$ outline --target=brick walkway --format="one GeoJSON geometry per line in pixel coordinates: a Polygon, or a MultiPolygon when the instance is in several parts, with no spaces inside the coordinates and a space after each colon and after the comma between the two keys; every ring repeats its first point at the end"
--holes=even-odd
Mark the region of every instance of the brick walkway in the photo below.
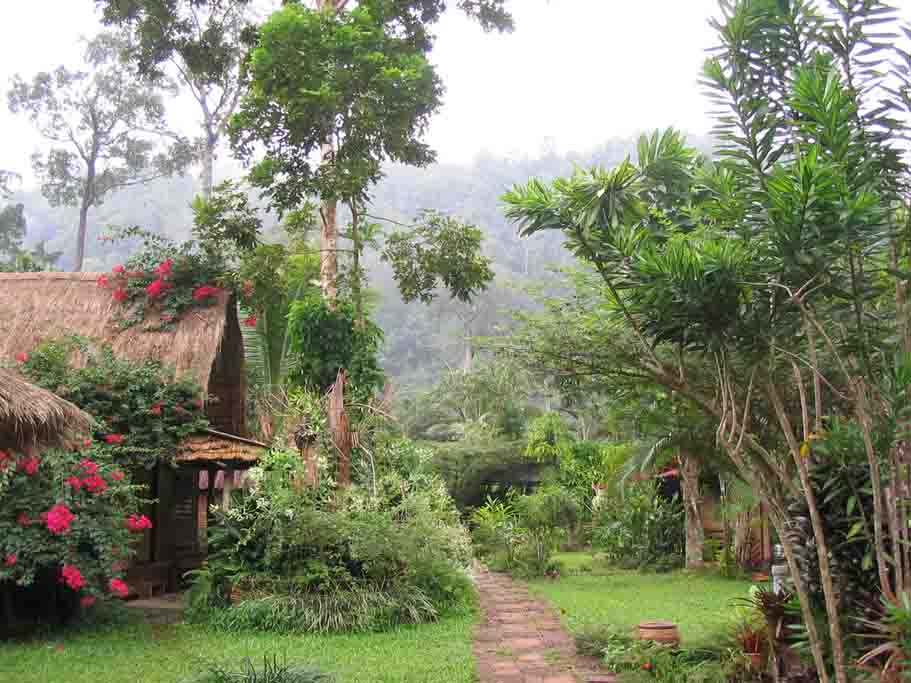
{"type": "Polygon", "coordinates": [[[493,573],[477,568],[478,586],[483,617],[475,638],[474,652],[477,659],[480,683],[611,683],[615,679],[612,675],[600,673],[597,659],[576,656],[574,642],[562,627],[558,618],[546,605],[530,596],[526,588],[506,575],[493,573]]]}

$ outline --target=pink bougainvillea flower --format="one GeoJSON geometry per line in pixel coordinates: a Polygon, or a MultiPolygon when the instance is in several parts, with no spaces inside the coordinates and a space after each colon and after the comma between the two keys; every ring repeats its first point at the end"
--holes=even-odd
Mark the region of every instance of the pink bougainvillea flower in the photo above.
{"type": "Polygon", "coordinates": [[[166,277],[172,275],[172,270],[173,262],[170,258],[162,262],[159,266],[155,268],[154,272],[162,277],[166,277]]]}
{"type": "Polygon", "coordinates": [[[170,322],[174,320],[174,316],[169,314],[163,314],[159,317],[161,321],[166,323],[170,322]]]}
{"type": "Polygon", "coordinates": [[[161,403],[157,403],[150,408],[149,413],[153,415],[158,416],[162,415],[162,409],[163,407],[161,403]]]}
{"type": "Polygon", "coordinates": [[[116,265],[112,268],[112,272],[118,275],[120,275],[124,273],[126,268],[122,265],[116,265]]]}
{"type": "Polygon", "coordinates": [[[88,438],[87,438],[83,440],[82,445],[85,448],[89,448],[92,444],[92,440],[88,438]]]}
{"type": "Polygon", "coordinates": [[[74,476],[70,476],[66,481],[66,485],[70,487],[75,491],[79,491],[82,486],[82,482],[78,477],[74,476]]]}
{"type": "Polygon", "coordinates": [[[107,481],[99,475],[96,474],[86,478],[82,481],[82,485],[92,494],[99,495],[105,492],[108,487],[107,481]]]}
{"type": "Polygon", "coordinates": [[[157,298],[163,294],[165,290],[165,281],[160,278],[155,280],[146,287],[146,292],[149,298],[157,298]]]}
{"type": "Polygon", "coordinates": [[[28,354],[23,352],[24,353],[20,353],[15,356],[15,360],[20,363],[23,363],[28,361],[29,360],[29,356],[28,354]]]}
{"type": "Polygon", "coordinates": [[[98,465],[93,461],[88,459],[84,459],[79,463],[79,467],[85,474],[90,476],[97,474],[98,470],[98,465]]]}
{"type": "Polygon", "coordinates": [[[61,582],[66,584],[70,588],[75,591],[77,591],[84,587],[85,581],[79,569],[71,565],[63,565],[61,572],[61,582]]]}
{"type": "Polygon", "coordinates": [[[125,476],[124,472],[119,470],[115,470],[111,475],[111,479],[118,482],[124,480],[125,476]]]}
{"type": "Polygon", "coordinates": [[[202,410],[204,407],[204,402],[202,399],[198,399],[193,402],[194,407],[199,410],[202,410]]]}
{"type": "Polygon", "coordinates": [[[41,463],[40,459],[36,457],[21,458],[17,464],[17,470],[24,473],[29,476],[35,475],[41,463]]]}
{"type": "Polygon", "coordinates": [[[8,554],[5,558],[4,562],[7,567],[12,567],[17,564],[18,558],[16,554],[8,554]]]}
{"type": "Polygon", "coordinates": [[[83,609],[88,608],[94,605],[97,599],[93,596],[85,596],[80,599],[80,604],[83,609]]]}
{"type": "Polygon", "coordinates": [[[250,316],[243,321],[244,325],[251,328],[255,328],[257,325],[257,316],[250,316]]]}
{"type": "Polygon", "coordinates": [[[109,588],[111,593],[121,598],[126,598],[129,593],[129,589],[126,583],[119,579],[110,579],[109,588]]]}
{"type": "Polygon", "coordinates": [[[17,523],[19,526],[26,527],[30,526],[32,523],[32,521],[26,512],[21,512],[17,517],[17,523]]]}
{"type": "Polygon", "coordinates": [[[96,283],[98,287],[103,288],[107,287],[109,283],[109,279],[106,275],[102,275],[97,278],[96,283]]]}
{"type": "Polygon", "coordinates": [[[153,525],[147,516],[134,514],[129,516],[126,521],[126,525],[129,530],[134,533],[140,533],[145,530],[153,528],[153,525]]]}
{"type": "Polygon", "coordinates": [[[118,288],[113,292],[112,297],[116,301],[120,303],[125,302],[128,298],[128,294],[126,290],[122,288],[118,288]]]}
{"type": "Polygon", "coordinates": [[[206,285],[195,289],[192,296],[195,301],[201,301],[216,296],[220,291],[217,287],[206,285]]]}
{"type": "Polygon", "coordinates": [[[76,517],[65,504],[57,504],[50,509],[47,513],[46,524],[49,531],[55,535],[63,535],[69,531],[71,523],[76,517]]]}
{"type": "Polygon", "coordinates": [[[119,434],[109,434],[104,437],[105,442],[110,445],[120,445],[124,443],[124,437],[119,434]]]}

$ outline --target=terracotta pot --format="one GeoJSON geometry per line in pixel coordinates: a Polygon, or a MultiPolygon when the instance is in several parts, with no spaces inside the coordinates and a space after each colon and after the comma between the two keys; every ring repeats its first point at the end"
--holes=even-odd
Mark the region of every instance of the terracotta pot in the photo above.
{"type": "Polygon", "coordinates": [[[675,624],[668,622],[645,622],[638,625],[640,640],[652,641],[663,645],[674,646],[678,645],[680,642],[679,630],[675,624]]]}

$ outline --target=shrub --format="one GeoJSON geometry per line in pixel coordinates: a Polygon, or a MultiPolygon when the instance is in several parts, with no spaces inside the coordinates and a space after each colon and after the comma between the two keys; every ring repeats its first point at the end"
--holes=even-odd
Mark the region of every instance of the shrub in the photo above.
{"type": "Polygon", "coordinates": [[[317,493],[295,489],[295,473],[287,471],[291,461],[281,452],[268,456],[253,474],[254,489],[238,496],[231,510],[219,515],[219,524],[211,531],[208,566],[198,573],[189,598],[189,617],[231,630],[256,629],[289,632],[328,632],[385,629],[399,624],[431,622],[444,613],[465,609],[473,603],[474,591],[467,571],[472,549],[456,510],[441,482],[418,470],[409,479],[390,469],[379,471],[375,482],[364,490],[356,486],[325,499],[317,493]]]}
{"type": "Polygon", "coordinates": [[[678,498],[667,500],[658,495],[652,482],[636,482],[626,487],[624,495],[606,496],[597,509],[593,534],[593,546],[602,552],[608,561],[623,568],[645,568],[650,567],[661,570],[682,566],[685,540],[684,521],[684,510],[678,498]]]}
{"type": "MultiPolygon", "coordinates": [[[[146,528],[148,520],[138,515],[137,487],[131,485],[119,466],[114,463],[110,448],[90,442],[81,452],[49,451],[39,456],[20,456],[0,451],[0,591],[5,585],[18,616],[30,619],[55,616],[65,621],[81,607],[90,607],[96,600],[119,594],[122,589],[120,570],[130,553],[131,526],[146,528]]],[[[5,622],[12,626],[13,614],[5,622]]]]}
{"type": "Polygon", "coordinates": [[[206,673],[196,679],[193,683],[332,683],[334,678],[312,668],[285,663],[279,663],[276,657],[270,659],[264,656],[262,667],[257,667],[249,657],[243,661],[239,672],[220,665],[211,665],[206,673]]]}

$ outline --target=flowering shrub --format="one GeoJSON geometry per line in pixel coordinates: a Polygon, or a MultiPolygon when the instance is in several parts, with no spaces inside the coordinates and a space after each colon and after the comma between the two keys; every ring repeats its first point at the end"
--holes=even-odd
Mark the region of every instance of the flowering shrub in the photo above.
{"type": "MultiPolygon", "coordinates": [[[[178,445],[185,437],[208,427],[198,387],[190,381],[174,382],[172,376],[157,364],[137,364],[116,358],[108,347],[96,348],[78,338],[68,338],[39,346],[19,368],[27,379],[60,395],[95,417],[99,424],[92,443],[97,448],[106,448],[112,459],[124,465],[139,465],[148,467],[172,457],[178,445]],[[73,368],[68,360],[74,350],[80,351],[86,363],[82,368],[73,368]]],[[[124,473],[120,469],[105,479],[89,468],[69,475],[64,484],[74,492],[103,493],[114,482],[123,481],[124,473]]],[[[37,467],[33,458],[18,461],[17,466],[27,472],[37,467]]]]}
{"type": "MultiPolygon", "coordinates": [[[[117,569],[129,555],[130,537],[129,520],[138,519],[136,512],[141,502],[137,498],[137,487],[130,484],[114,460],[113,450],[105,444],[94,442],[79,452],[50,451],[39,460],[8,452],[0,452],[0,463],[29,461],[35,467],[0,467],[0,575],[0,584],[11,582],[20,587],[32,586],[41,576],[51,576],[85,607],[94,603],[96,599],[123,594],[117,569]]],[[[47,591],[47,586],[35,586],[36,590],[47,591]]]]}

